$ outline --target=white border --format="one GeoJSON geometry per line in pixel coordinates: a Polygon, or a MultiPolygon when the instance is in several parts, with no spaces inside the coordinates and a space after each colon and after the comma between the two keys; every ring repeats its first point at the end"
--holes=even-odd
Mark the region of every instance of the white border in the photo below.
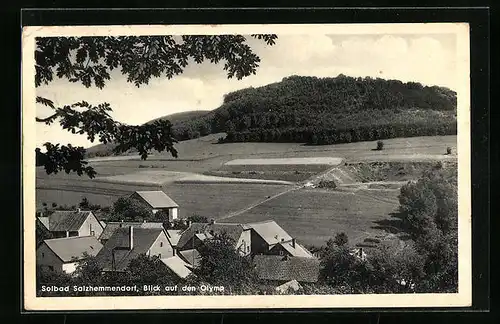
{"type": "Polygon", "coordinates": [[[22,41],[22,121],[24,221],[24,305],[26,310],[68,310],[153,309],[185,309],[312,308],[441,307],[470,306],[472,297],[471,253],[470,126],[469,27],[467,23],[420,23],[418,24],[403,24],[279,25],[173,25],[49,27],[32,26],[23,28],[22,41]],[[315,33],[330,34],[436,34],[450,33],[457,35],[457,78],[460,82],[457,88],[458,120],[457,152],[458,156],[458,180],[459,222],[458,226],[459,246],[459,288],[456,294],[315,295],[301,296],[160,296],[122,297],[36,297],[35,284],[35,228],[34,216],[35,212],[35,126],[35,63],[34,59],[35,37],[52,36],[98,36],[212,34],[259,34],[257,33],[290,34],[311,34],[315,33]]]}

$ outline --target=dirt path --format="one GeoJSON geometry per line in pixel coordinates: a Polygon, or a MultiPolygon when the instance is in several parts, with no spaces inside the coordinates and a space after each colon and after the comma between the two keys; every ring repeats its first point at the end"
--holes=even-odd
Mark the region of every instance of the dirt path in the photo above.
{"type": "Polygon", "coordinates": [[[304,187],[304,185],[297,185],[293,187],[281,192],[271,196],[263,200],[253,204],[245,208],[225,215],[217,219],[218,221],[221,220],[228,219],[242,214],[256,207],[276,198],[292,191],[298,190],[304,187]]]}
{"type": "Polygon", "coordinates": [[[217,219],[222,220],[231,218],[242,214],[252,209],[276,198],[287,193],[301,189],[305,187],[310,183],[314,183],[320,179],[321,179],[327,175],[332,173],[334,170],[338,170],[338,165],[331,168],[312,177],[307,180],[300,183],[288,189],[253,204],[243,209],[229,213],[217,219]]]}

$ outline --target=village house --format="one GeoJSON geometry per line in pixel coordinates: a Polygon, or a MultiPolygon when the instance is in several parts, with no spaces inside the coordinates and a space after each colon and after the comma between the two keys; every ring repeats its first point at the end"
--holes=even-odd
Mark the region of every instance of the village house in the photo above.
{"type": "Polygon", "coordinates": [[[54,238],[70,237],[77,236],[93,236],[98,239],[104,229],[102,224],[91,211],[83,211],[78,209],[74,211],[55,211],[50,215],[41,217],[37,217],[37,222],[46,230],[51,233],[54,238]]]}
{"type": "Polygon", "coordinates": [[[128,266],[130,261],[142,254],[149,256],[158,256],[160,259],[175,256],[175,251],[171,245],[164,229],[160,228],[146,228],[131,226],[117,228],[107,240],[103,247],[96,257],[97,261],[104,271],[124,271],[128,266]]]}
{"type": "Polygon", "coordinates": [[[240,252],[241,255],[247,255],[251,254],[251,236],[250,229],[246,229],[243,225],[234,223],[219,223],[212,221],[209,223],[192,223],[186,230],[182,232],[179,240],[177,246],[178,251],[197,249],[207,239],[212,237],[217,234],[225,233],[235,241],[235,249],[240,252]]]}
{"type": "Polygon", "coordinates": [[[299,283],[314,283],[318,281],[320,269],[320,263],[319,259],[307,257],[298,257],[274,255],[255,255],[253,261],[258,278],[263,282],[267,284],[271,284],[279,287],[291,281],[295,280],[299,283]]]}
{"type": "Polygon", "coordinates": [[[133,226],[136,228],[151,228],[160,229],[164,230],[164,225],[160,222],[148,222],[144,221],[140,222],[126,222],[122,221],[120,222],[107,222],[99,238],[102,244],[105,244],[115,231],[115,230],[119,228],[133,226]]]}
{"type": "Polygon", "coordinates": [[[176,275],[181,279],[185,279],[191,275],[195,276],[192,271],[192,266],[188,263],[186,262],[177,255],[174,256],[166,258],[162,258],[161,261],[176,275]]]}
{"type": "Polygon", "coordinates": [[[159,211],[161,211],[168,215],[170,221],[174,220],[178,218],[178,211],[179,205],[175,201],[162,191],[135,191],[129,198],[139,202],[147,208],[150,209],[153,214],[155,214],[159,211]]]}
{"type": "Polygon", "coordinates": [[[201,260],[201,256],[198,250],[194,249],[191,249],[187,250],[183,250],[178,252],[178,256],[183,260],[188,263],[188,264],[191,269],[195,269],[199,267],[201,260]]]}
{"type": "Polygon", "coordinates": [[[43,268],[57,272],[73,273],[77,266],[77,264],[87,256],[96,256],[103,246],[94,236],[74,236],[72,237],[68,237],[44,240],[36,250],[36,263],[43,268]]]}
{"type": "Polygon", "coordinates": [[[295,238],[293,238],[282,228],[274,221],[270,220],[261,222],[241,225],[247,230],[251,230],[251,250],[253,255],[261,254],[282,256],[286,255],[295,257],[314,258],[314,256],[304,247],[298,243],[297,243],[295,238]]]}

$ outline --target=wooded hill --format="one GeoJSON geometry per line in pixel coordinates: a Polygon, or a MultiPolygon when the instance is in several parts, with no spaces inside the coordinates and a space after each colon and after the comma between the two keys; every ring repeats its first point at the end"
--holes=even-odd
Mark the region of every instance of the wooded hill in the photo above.
{"type": "Polygon", "coordinates": [[[457,133],[456,115],[457,93],[445,87],[427,86],[414,82],[405,83],[395,80],[349,77],[340,75],[333,78],[325,78],[298,76],[290,76],[279,82],[256,88],[250,87],[226,94],[220,107],[206,114],[197,117],[173,121],[173,130],[177,139],[184,140],[215,133],[225,133],[228,135],[220,142],[243,142],[247,141],[276,142],[302,142],[317,145],[364,141],[401,137],[444,135],[452,135],[457,133]]]}

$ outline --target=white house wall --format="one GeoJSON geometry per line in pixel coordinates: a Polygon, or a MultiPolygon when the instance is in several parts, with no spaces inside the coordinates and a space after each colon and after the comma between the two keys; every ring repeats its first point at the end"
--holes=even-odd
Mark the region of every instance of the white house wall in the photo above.
{"type": "Polygon", "coordinates": [[[178,218],[178,208],[171,208],[169,212],[169,215],[171,215],[171,220],[174,220],[178,218]]]}
{"type": "Polygon", "coordinates": [[[247,255],[251,253],[251,232],[250,230],[246,230],[244,231],[243,231],[238,241],[236,246],[237,248],[241,248],[241,250],[240,250],[243,255],[247,255]]]}
{"type": "Polygon", "coordinates": [[[69,262],[71,263],[66,263],[62,265],[62,270],[67,273],[70,274],[74,272],[75,271],[78,264],[77,262],[69,262]]]}
{"type": "Polygon", "coordinates": [[[96,233],[94,233],[94,237],[98,239],[102,232],[103,232],[103,228],[101,224],[96,218],[95,216],[89,215],[80,228],[78,232],[79,237],[80,236],[89,236],[91,235],[90,230],[90,226],[92,226],[92,230],[96,233]]]}
{"type": "Polygon", "coordinates": [[[173,249],[168,239],[163,231],[161,233],[152,245],[148,252],[149,256],[160,255],[161,253],[161,258],[163,258],[170,257],[174,255],[173,249]]]}

